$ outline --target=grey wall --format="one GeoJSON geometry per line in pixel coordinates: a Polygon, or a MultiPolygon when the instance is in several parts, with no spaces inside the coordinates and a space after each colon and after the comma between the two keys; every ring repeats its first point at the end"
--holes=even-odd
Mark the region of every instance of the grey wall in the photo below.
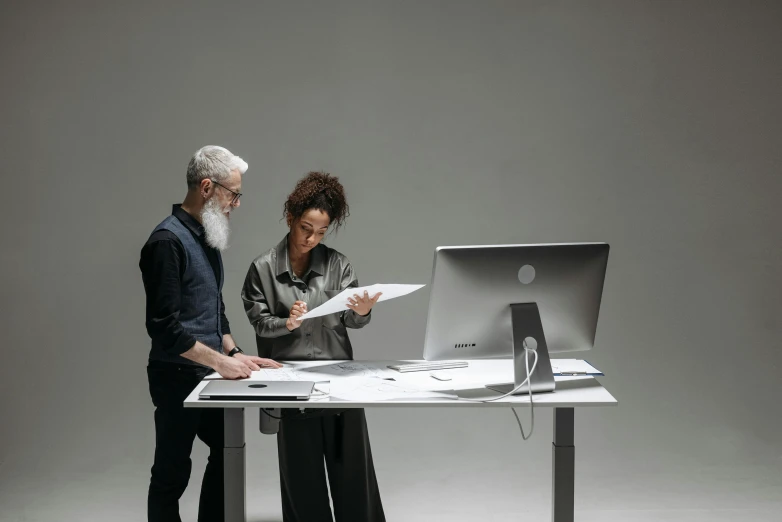
{"type": "MultiPolygon", "coordinates": [[[[25,2],[0,5],[0,163],[2,171],[2,360],[0,376],[0,503],[21,520],[61,519],[65,509],[83,521],[98,509],[119,509],[131,519],[142,518],[154,438],[145,372],[148,344],[137,255],[147,235],[185,193],[185,167],[192,152],[205,143],[223,144],[250,162],[232,247],[225,256],[227,279],[224,295],[236,339],[247,348],[254,344],[238,295],[249,261],[283,237],[282,203],[298,177],[313,168],[340,175],[353,211],[346,228],[327,242],[350,256],[363,282],[428,283],[436,245],[601,240],[613,245],[595,349],[588,358],[607,373],[602,382],[621,402],[616,409],[577,412],[577,507],[583,519],[638,519],[670,512],[673,521],[709,509],[759,520],[781,506],[780,321],[782,289],[780,231],[782,140],[782,6],[777,2],[477,2],[291,2],[133,3],[25,2]]],[[[523,509],[540,514],[548,510],[551,413],[539,411],[534,439],[522,444],[509,411],[369,411],[375,458],[388,512],[395,520],[471,519],[523,509]]],[[[370,328],[352,335],[359,359],[421,356],[428,291],[380,306],[370,328]]],[[[257,434],[253,414],[248,426],[251,461],[250,513],[274,518],[279,511],[274,440],[257,434]]],[[[194,477],[198,479],[204,450],[197,448],[194,477]]],[[[194,492],[188,490],[184,510],[194,511],[194,492]]]]}

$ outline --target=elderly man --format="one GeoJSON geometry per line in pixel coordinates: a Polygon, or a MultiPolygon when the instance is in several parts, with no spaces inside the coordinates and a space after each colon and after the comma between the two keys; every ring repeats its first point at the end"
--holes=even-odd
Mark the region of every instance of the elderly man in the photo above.
{"type": "Polygon", "coordinates": [[[202,484],[198,521],[223,521],[223,409],[184,409],[183,401],[211,368],[227,379],[249,378],[251,370],[282,366],[274,361],[244,354],[231,336],[221,292],[224,276],[221,254],[228,246],[231,211],[240,206],[242,176],[248,168],[247,163],[223,147],[205,146],[194,154],[187,168],[187,195],[181,205],[174,205],[172,213],[157,226],[142,249],[139,263],[146,294],[146,329],[152,341],[147,371],[151,397],[155,408],[156,447],[148,498],[148,521],[180,521],[178,503],[189,482],[191,467],[190,453],[196,435],[211,449],[202,484]]]}

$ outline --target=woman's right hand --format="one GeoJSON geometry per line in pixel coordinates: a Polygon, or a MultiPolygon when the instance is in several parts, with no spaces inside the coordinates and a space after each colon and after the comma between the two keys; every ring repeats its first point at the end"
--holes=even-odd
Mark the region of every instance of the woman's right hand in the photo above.
{"type": "Polygon", "coordinates": [[[286,326],[290,332],[300,327],[302,323],[300,316],[307,312],[307,306],[305,302],[301,301],[296,301],[289,313],[289,316],[286,322],[286,326]]]}

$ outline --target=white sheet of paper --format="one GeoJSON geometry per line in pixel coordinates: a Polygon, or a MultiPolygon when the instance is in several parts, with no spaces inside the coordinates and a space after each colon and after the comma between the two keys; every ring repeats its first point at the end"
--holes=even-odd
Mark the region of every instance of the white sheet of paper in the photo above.
{"type": "Polygon", "coordinates": [[[348,309],[348,299],[355,294],[362,296],[366,290],[370,298],[375,296],[379,292],[383,293],[377,301],[381,302],[406,295],[426,286],[424,285],[398,284],[373,284],[375,285],[346,289],[325,303],[309,311],[301,316],[302,320],[323,316],[334,313],[338,313],[348,309]]]}
{"type": "MultiPolygon", "coordinates": [[[[277,369],[262,369],[258,371],[252,371],[249,380],[258,381],[302,381],[313,380],[307,375],[300,375],[298,370],[287,368],[281,368],[277,369]]],[[[205,380],[218,380],[223,378],[216,372],[215,372],[205,377],[205,380]]]]}
{"type": "Polygon", "coordinates": [[[330,387],[330,397],[340,399],[354,401],[378,401],[400,399],[451,398],[456,399],[456,395],[427,390],[409,383],[402,383],[380,379],[355,377],[347,379],[332,380],[330,387]]]}
{"type": "MultiPolygon", "coordinates": [[[[288,365],[278,369],[263,369],[252,372],[249,380],[258,381],[305,381],[322,382],[352,378],[391,378],[398,377],[398,373],[387,368],[355,361],[339,361],[330,364],[300,367],[291,367],[291,363],[282,363],[288,365]]],[[[209,381],[223,378],[215,372],[204,378],[209,381]]]]}
{"type": "Polygon", "coordinates": [[[307,380],[302,378],[297,370],[282,368],[276,369],[262,369],[259,371],[252,371],[252,378],[254,379],[266,381],[294,381],[307,380]]]}
{"type": "Polygon", "coordinates": [[[330,364],[314,366],[306,368],[302,368],[297,371],[298,377],[302,380],[312,380],[316,381],[325,380],[332,380],[336,378],[350,378],[354,377],[371,378],[393,378],[399,373],[384,367],[380,367],[355,361],[341,361],[330,364]]]}

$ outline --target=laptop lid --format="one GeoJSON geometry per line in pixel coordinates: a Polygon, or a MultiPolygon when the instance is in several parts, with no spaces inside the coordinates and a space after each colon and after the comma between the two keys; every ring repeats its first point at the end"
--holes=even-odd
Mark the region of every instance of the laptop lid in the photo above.
{"type": "Polygon", "coordinates": [[[214,380],[209,382],[199,394],[199,399],[236,400],[309,400],[315,383],[310,381],[253,381],[243,380],[239,381],[225,380],[214,380]]]}

